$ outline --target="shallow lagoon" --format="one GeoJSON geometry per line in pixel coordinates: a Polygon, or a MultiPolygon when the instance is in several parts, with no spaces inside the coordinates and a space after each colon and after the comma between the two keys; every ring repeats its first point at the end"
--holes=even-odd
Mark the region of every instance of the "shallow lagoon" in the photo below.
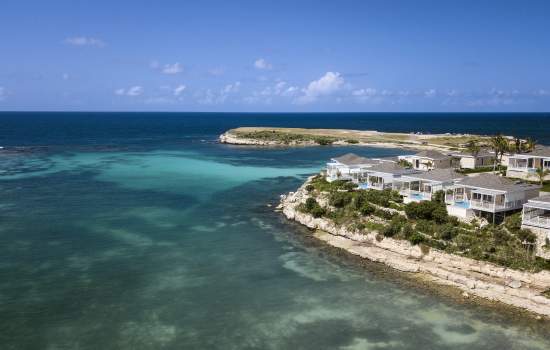
{"type": "MultiPolygon", "coordinates": [[[[307,231],[285,220],[266,205],[277,203],[279,194],[293,190],[310,174],[318,170],[327,158],[347,150],[326,148],[260,150],[219,145],[206,142],[193,142],[171,147],[134,150],[76,151],[67,148],[36,154],[15,155],[1,160],[13,170],[1,177],[0,228],[0,341],[3,349],[313,349],[430,349],[550,349],[550,334],[538,322],[512,318],[509,313],[501,315],[496,309],[454,304],[447,299],[388,278],[304,237],[307,231]]],[[[401,152],[396,150],[362,149],[364,155],[395,155],[401,152]]]]}

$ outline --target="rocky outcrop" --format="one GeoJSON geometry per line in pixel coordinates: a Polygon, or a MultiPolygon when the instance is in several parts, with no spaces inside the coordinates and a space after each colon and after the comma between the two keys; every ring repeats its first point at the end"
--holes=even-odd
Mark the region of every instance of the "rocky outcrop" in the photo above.
{"type": "Polygon", "coordinates": [[[532,273],[510,269],[485,262],[450,254],[432,248],[428,249],[413,245],[407,241],[388,238],[381,238],[375,231],[367,234],[336,225],[330,220],[326,218],[315,218],[310,215],[297,210],[297,206],[309,197],[305,188],[309,180],[296,191],[282,196],[279,207],[287,218],[298,222],[316,231],[315,236],[319,239],[331,245],[372,261],[383,263],[399,271],[421,274],[428,278],[435,283],[457,287],[469,295],[473,295],[515,306],[543,316],[550,317],[550,299],[544,296],[543,292],[550,289],[550,272],[546,271],[532,273]]]}

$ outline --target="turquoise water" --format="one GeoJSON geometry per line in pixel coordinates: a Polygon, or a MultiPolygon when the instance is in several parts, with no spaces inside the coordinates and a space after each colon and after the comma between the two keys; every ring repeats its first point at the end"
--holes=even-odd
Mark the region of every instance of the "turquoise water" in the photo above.
{"type": "Polygon", "coordinates": [[[318,171],[326,159],[351,150],[366,156],[388,156],[400,154],[400,150],[321,147],[267,150],[214,144],[215,133],[187,134],[180,143],[121,139],[116,145],[97,147],[69,145],[1,155],[0,185],[0,344],[2,349],[430,349],[549,349],[550,345],[548,326],[510,313],[469,304],[462,305],[410,285],[373,264],[364,265],[313,240],[310,232],[273,211],[280,194],[296,189],[308,175],[318,171]]]}

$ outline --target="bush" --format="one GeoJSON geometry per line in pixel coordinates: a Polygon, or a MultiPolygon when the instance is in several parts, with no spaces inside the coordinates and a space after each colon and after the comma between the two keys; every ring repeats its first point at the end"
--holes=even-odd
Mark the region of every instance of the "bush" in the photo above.
{"type": "Polygon", "coordinates": [[[440,238],[448,241],[455,237],[458,234],[455,226],[451,224],[447,224],[440,226],[438,232],[438,237],[440,238]]]}
{"type": "Polygon", "coordinates": [[[359,142],[358,140],[354,139],[349,139],[345,141],[349,144],[358,144],[359,142]]]}
{"type": "Polygon", "coordinates": [[[322,217],[326,213],[325,209],[321,207],[315,199],[310,197],[306,201],[304,206],[303,211],[310,214],[314,217],[317,218],[322,217]]]}
{"type": "Polygon", "coordinates": [[[506,218],[504,224],[506,228],[507,228],[511,231],[517,231],[521,229],[522,221],[521,213],[516,213],[506,218]]]}
{"type": "Polygon", "coordinates": [[[394,217],[395,216],[399,214],[394,214],[394,213],[387,210],[379,209],[375,209],[374,213],[373,213],[374,215],[386,220],[392,220],[394,217]]]}
{"type": "Polygon", "coordinates": [[[408,223],[404,225],[402,231],[403,236],[405,239],[409,239],[413,234],[415,232],[413,226],[409,223],[408,223]]]}
{"type": "Polygon", "coordinates": [[[312,184],[308,184],[305,188],[308,193],[312,192],[315,188],[312,184]]]}
{"type": "Polygon", "coordinates": [[[428,220],[433,220],[440,224],[444,223],[448,220],[448,216],[446,206],[441,203],[433,201],[423,201],[418,203],[412,202],[405,206],[405,210],[406,214],[409,219],[417,220],[421,219],[428,220]]]}
{"type": "Polygon", "coordinates": [[[414,245],[417,245],[425,241],[424,236],[417,232],[416,232],[412,234],[409,239],[409,242],[414,245]]]}
{"type": "Polygon", "coordinates": [[[435,202],[441,203],[445,203],[445,192],[442,190],[438,190],[440,191],[436,191],[432,196],[432,198],[431,200],[435,202]]]}
{"type": "Polygon", "coordinates": [[[364,203],[362,207],[360,209],[361,214],[365,216],[368,216],[373,214],[376,210],[376,208],[368,203],[364,203]]]}
{"type": "Polygon", "coordinates": [[[535,234],[530,230],[526,229],[520,229],[513,233],[518,236],[519,240],[522,242],[535,243],[535,242],[537,238],[535,234]]]}
{"type": "Polygon", "coordinates": [[[337,208],[342,208],[351,203],[353,198],[352,194],[348,192],[334,192],[330,194],[329,199],[329,204],[337,208]]]}
{"type": "Polygon", "coordinates": [[[395,216],[392,220],[389,225],[385,226],[382,232],[382,234],[386,237],[392,237],[400,233],[403,225],[403,220],[400,216],[395,216]]]}

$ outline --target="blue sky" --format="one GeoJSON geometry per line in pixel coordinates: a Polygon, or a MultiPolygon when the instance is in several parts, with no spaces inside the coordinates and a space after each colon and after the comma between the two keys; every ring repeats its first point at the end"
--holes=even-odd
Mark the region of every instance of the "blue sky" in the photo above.
{"type": "Polygon", "coordinates": [[[103,1],[51,1],[3,0],[0,13],[0,110],[223,111],[550,111],[550,42],[549,37],[550,1],[450,1],[371,1],[367,0],[311,1],[299,0],[257,1],[103,1]]]}

